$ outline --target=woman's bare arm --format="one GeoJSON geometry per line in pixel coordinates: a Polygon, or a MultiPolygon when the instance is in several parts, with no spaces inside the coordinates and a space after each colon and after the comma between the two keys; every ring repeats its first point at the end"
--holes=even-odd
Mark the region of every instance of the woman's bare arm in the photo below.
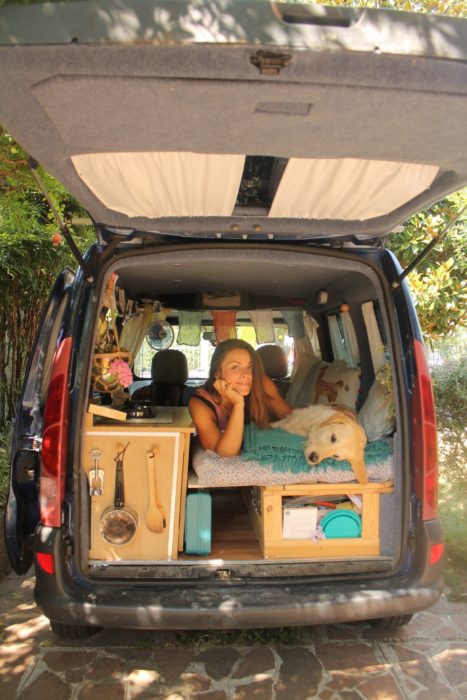
{"type": "Polygon", "coordinates": [[[230,416],[225,431],[221,431],[218,426],[216,416],[212,409],[202,402],[194,398],[189,401],[189,410],[196,427],[201,446],[206,450],[211,450],[223,457],[235,456],[240,453],[243,438],[244,422],[244,404],[243,399],[233,404],[230,416]]]}

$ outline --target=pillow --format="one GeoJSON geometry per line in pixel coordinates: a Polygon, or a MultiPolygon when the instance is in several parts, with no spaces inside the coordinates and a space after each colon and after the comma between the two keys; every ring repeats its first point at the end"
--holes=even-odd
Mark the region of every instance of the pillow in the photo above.
{"type": "Polygon", "coordinates": [[[366,433],[369,440],[377,440],[390,435],[395,431],[395,412],[393,400],[391,368],[386,363],[377,374],[366,399],[358,415],[359,421],[366,433]]]}
{"type": "Polygon", "coordinates": [[[359,368],[349,368],[344,361],[339,360],[331,363],[321,362],[315,374],[308,399],[308,404],[339,405],[349,409],[355,411],[360,384],[361,374],[359,368]]]}

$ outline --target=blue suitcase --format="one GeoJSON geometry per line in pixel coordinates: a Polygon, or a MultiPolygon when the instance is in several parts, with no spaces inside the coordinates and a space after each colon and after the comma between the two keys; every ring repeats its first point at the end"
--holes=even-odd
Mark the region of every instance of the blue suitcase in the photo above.
{"type": "Polygon", "coordinates": [[[186,506],[185,529],[185,549],[186,553],[201,555],[211,553],[211,525],[212,501],[210,493],[203,491],[192,492],[187,495],[186,506]]]}

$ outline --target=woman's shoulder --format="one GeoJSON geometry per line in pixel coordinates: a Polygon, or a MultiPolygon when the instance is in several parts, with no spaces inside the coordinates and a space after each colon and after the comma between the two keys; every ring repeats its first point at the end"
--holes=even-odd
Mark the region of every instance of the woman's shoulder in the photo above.
{"type": "Polygon", "coordinates": [[[202,388],[198,388],[190,399],[189,404],[189,408],[195,407],[197,408],[203,406],[208,407],[216,413],[216,403],[213,396],[206,389],[202,388]]]}

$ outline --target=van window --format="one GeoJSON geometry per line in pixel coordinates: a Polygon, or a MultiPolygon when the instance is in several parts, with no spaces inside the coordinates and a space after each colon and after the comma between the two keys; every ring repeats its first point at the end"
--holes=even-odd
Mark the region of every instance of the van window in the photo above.
{"type": "MultiPolygon", "coordinates": [[[[174,339],[169,348],[179,350],[184,353],[187,359],[190,379],[204,379],[208,378],[210,363],[216,344],[212,326],[202,326],[200,343],[195,347],[177,343],[177,329],[175,329],[174,339]]],[[[155,353],[154,349],[150,345],[146,336],[136,356],[134,364],[134,373],[137,378],[151,378],[151,371],[152,359],[155,353]]],[[[274,344],[278,345],[286,351],[289,373],[292,373],[294,358],[294,339],[288,335],[286,324],[274,326],[274,344]]],[[[261,346],[257,343],[256,335],[253,325],[242,325],[236,325],[237,338],[244,340],[252,345],[255,349],[261,346]]]]}

